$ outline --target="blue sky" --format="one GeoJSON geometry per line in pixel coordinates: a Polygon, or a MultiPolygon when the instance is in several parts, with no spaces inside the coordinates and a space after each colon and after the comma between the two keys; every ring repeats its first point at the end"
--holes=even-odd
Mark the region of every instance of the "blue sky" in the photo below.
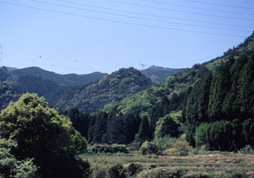
{"type": "Polygon", "coordinates": [[[212,1],[202,0],[98,0],[0,0],[0,66],[7,66],[21,68],[32,66],[37,66],[41,68],[63,74],[72,73],[85,74],[97,71],[110,73],[124,67],[134,67],[141,70],[143,64],[147,67],[153,65],[174,68],[192,67],[195,63],[202,63],[221,55],[230,48],[243,42],[254,31],[254,0],[216,0],[212,1]]]}

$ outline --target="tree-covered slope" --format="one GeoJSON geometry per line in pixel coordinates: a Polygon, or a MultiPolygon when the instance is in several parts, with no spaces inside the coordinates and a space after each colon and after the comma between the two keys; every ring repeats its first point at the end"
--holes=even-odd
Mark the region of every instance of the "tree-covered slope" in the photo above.
{"type": "MultiPolygon", "coordinates": [[[[20,93],[24,93],[28,92],[32,93],[36,93],[40,96],[44,96],[47,101],[51,107],[55,107],[59,100],[69,100],[70,96],[72,96],[79,88],[95,82],[102,78],[105,74],[97,72],[98,73],[93,73],[85,75],[80,75],[72,74],[62,75],[47,71],[37,67],[33,67],[21,69],[14,69],[6,67],[0,67],[0,81],[5,83],[6,87],[7,85],[20,93]]],[[[3,103],[1,105],[6,106],[11,99],[2,99],[3,103]]],[[[4,98],[7,95],[1,92],[1,96],[4,98]]]]}
{"type": "Polygon", "coordinates": [[[245,55],[240,57],[236,56],[231,58],[217,69],[214,74],[208,74],[197,81],[193,87],[189,89],[183,109],[183,121],[187,126],[187,138],[193,145],[195,140],[195,135],[197,135],[196,125],[199,125],[205,131],[198,131],[201,138],[199,139],[203,140],[202,144],[206,144],[210,149],[229,150],[234,143],[239,148],[247,143],[253,146],[254,136],[254,125],[253,121],[254,117],[254,53],[248,57],[245,55]]]}
{"type": "Polygon", "coordinates": [[[12,101],[16,101],[21,94],[21,92],[17,90],[16,90],[5,83],[1,83],[0,81],[0,110],[4,109],[8,104],[8,103],[12,101]]]}
{"type": "Polygon", "coordinates": [[[126,97],[136,93],[142,90],[146,89],[152,85],[151,80],[147,78],[139,71],[133,68],[129,68],[125,69],[123,68],[103,78],[96,83],[90,85],[76,92],[72,99],[68,101],[63,101],[63,100],[58,103],[58,107],[63,109],[78,108],[83,111],[89,112],[97,110],[102,108],[107,103],[119,101],[126,97]]]}
{"type": "Polygon", "coordinates": [[[18,69],[11,71],[11,75],[12,74],[19,76],[29,76],[38,77],[45,80],[50,80],[62,86],[75,86],[73,85],[83,86],[92,83],[96,82],[106,75],[105,73],[96,72],[89,74],[83,75],[71,74],[67,74],[63,75],[52,72],[47,71],[42,69],[38,67],[30,67],[28,68],[18,69]]]}
{"type": "Polygon", "coordinates": [[[172,75],[176,74],[185,70],[187,69],[184,68],[180,69],[168,68],[160,67],[156,66],[152,66],[146,69],[141,71],[143,74],[149,78],[151,78],[151,80],[155,83],[159,84],[163,82],[166,78],[172,75]]]}
{"type": "MultiPolygon", "coordinates": [[[[231,54],[225,53],[223,56],[210,61],[203,64],[195,64],[193,67],[175,75],[171,76],[164,80],[162,84],[158,86],[153,86],[143,91],[137,93],[120,101],[106,105],[103,110],[108,113],[113,111],[119,114],[126,115],[134,111],[138,112],[141,118],[147,118],[149,122],[150,128],[150,133],[151,131],[153,136],[156,129],[156,122],[161,118],[169,114],[172,117],[178,121],[182,122],[181,115],[184,104],[185,99],[189,92],[190,88],[201,80],[209,80],[214,73],[216,73],[218,67],[229,60],[231,54]],[[207,78],[202,78],[205,76],[207,78]]],[[[193,107],[197,105],[198,108],[190,109],[193,113],[193,117],[197,117],[198,112],[202,110],[201,115],[203,114],[202,112],[208,108],[201,108],[198,106],[203,106],[207,103],[206,98],[209,93],[206,88],[210,88],[208,84],[205,85],[203,84],[198,88],[196,92],[200,94],[198,97],[193,97],[192,99],[193,103],[189,105],[193,107]],[[200,99],[199,104],[194,101],[200,99]]],[[[254,34],[247,38],[245,42],[232,50],[234,53],[234,50],[237,55],[233,58],[238,59],[240,54],[246,54],[248,55],[254,52],[254,34]]],[[[224,79],[220,81],[226,85],[228,80],[224,79]]],[[[225,73],[222,77],[226,77],[225,73]]],[[[225,89],[224,92],[228,92],[225,89]]],[[[220,103],[220,99],[217,103],[220,103]]],[[[215,105],[214,108],[218,108],[215,105]]]]}

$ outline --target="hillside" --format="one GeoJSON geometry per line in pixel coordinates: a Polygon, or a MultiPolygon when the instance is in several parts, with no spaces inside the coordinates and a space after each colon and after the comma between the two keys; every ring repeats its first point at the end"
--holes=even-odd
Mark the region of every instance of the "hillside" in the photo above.
{"type": "MultiPolygon", "coordinates": [[[[73,74],[62,75],[51,72],[41,69],[37,67],[32,67],[21,69],[17,69],[6,67],[0,67],[0,81],[5,83],[5,85],[11,88],[16,91],[20,94],[28,92],[32,93],[36,93],[40,96],[44,96],[47,101],[51,107],[55,107],[57,102],[61,99],[65,99],[68,100],[70,96],[72,96],[79,88],[95,82],[102,78],[105,74],[97,72],[85,75],[81,75],[73,74]]],[[[2,103],[2,105],[6,105],[9,103],[2,103]]],[[[1,96],[6,94],[2,93],[1,92],[1,96]]],[[[8,102],[10,100],[2,100],[8,102]]]]}
{"type": "Polygon", "coordinates": [[[107,103],[119,101],[126,97],[136,93],[142,90],[146,89],[152,85],[151,80],[147,78],[139,71],[133,68],[128,68],[126,69],[121,69],[109,75],[104,77],[96,83],[90,85],[76,92],[72,99],[68,101],[63,100],[58,103],[57,107],[64,109],[78,108],[83,111],[89,112],[97,110],[103,107],[107,103]]]}
{"type": "Polygon", "coordinates": [[[82,86],[87,85],[91,83],[93,83],[97,81],[106,75],[108,75],[104,73],[96,72],[89,74],[83,75],[71,74],[67,74],[63,75],[52,72],[47,71],[42,69],[38,67],[28,67],[30,68],[25,68],[21,69],[11,70],[10,73],[19,76],[30,76],[40,78],[44,80],[48,80],[52,81],[61,86],[82,86]]]}
{"type": "MultiPolygon", "coordinates": [[[[153,86],[143,91],[137,93],[118,102],[107,104],[103,109],[106,113],[110,113],[113,111],[119,115],[121,114],[123,118],[129,115],[134,112],[138,113],[141,118],[148,120],[150,126],[149,131],[152,136],[147,137],[154,138],[155,131],[159,128],[156,127],[157,121],[167,119],[168,117],[172,118],[175,122],[183,124],[184,120],[182,117],[182,112],[186,98],[189,92],[191,87],[205,76],[210,75],[214,75],[218,69],[221,64],[227,63],[228,60],[233,57],[235,59],[242,58],[239,56],[246,54],[248,58],[250,54],[254,52],[254,33],[250,37],[248,37],[244,43],[233,49],[226,53],[222,56],[214,59],[210,61],[203,64],[197,64],[193,66],[193,67],[175,75],[171,76],[164,80],[162,84],[158,86],[153,86]],[[237,54],[234,57],[233,54],[237,54]]],[[[195,125],[187,130],[192,132],[187,134],[187,136],[190,135],[191,139],[187,139],[193,144],[193,131],[195,125]]],[[[197,103],[194,102],[199,98],[197,97],[191,97],[193,102],[190,106],[196,107],[197,103]]],[[[188,109],[194,113],[198,112],[202,108],[196,108],[194,109],[188,109]]],[[[202,89],[197,93],[204,94],[202,89]]],[[[225,79],[221,82],[227,83],[225,79]]],[[[201,102],[201,105],[205,105],[205,103],[201,102]]],[[[253,92],[249,95],[252,96],[253,92]]],[[[205,96],[208,94],[206,92],[205,96]]],[[[227,92],[228,90],[223,91],[227,92]]]]}
{"type": "Polygon", "coordinates": [[[182,72],[187,69],[183,68],[181,69],[167,68],[155,66],[152,66],[146,69],[141,71],[144,75],[151,79],[154,83],[159,84],[163,82],[166,78],[172,75],[174,75],[180,72],[182,72]]]}
{"type": "Polygon", "coordinates": [[[1,83],[0,81],[0,110],[4,109],[4,108],[10,103],[8,102],[15,101],[21,96],[21,92],[9,86],[5,83],[1,83]]]}
{"type": "Polygon", "coordinates": [[[113,103],[109,105],[105,106],[105,111],[109,111],[112,108],[118,108],[118,112],[125,112],[130,111],[134,108],[148,108],[158,102],[160,102],[161,98],[165,96],[169,99],[174,95],[172,94],[177,94],[183,93],[199,79],[206,74],[210,72],[214,72],[223,61],[225,62],[234,54],[234,58],[239,58],[239,56],[245,54],[250,55],[254,50],[254,33],[246,39],[244,43],[241,44],[237,47],[232,48],[234,49],[229,49],[224,55],[211,60],[202,64],[196,64],[191,68],[184,71],[168,77],[158,86],[154,86],[144,91],[138,93],[117,103],[113,103]]]}

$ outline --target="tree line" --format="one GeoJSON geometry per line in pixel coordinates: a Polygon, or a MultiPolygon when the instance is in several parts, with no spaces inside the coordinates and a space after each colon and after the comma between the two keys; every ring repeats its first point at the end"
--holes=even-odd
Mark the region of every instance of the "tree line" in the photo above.
{"type": "Polygon", "coordinates": [[[250,56],[242,56],[236,59],[232,56],[217,69],[215,73],[209,73],[196,82],[194,86],[187,91],[187,97],[185,98],[183,110],[182,121],[187,126],[186,130],[187,140],[194,146],[196,142],[207,145],[210,150],[230,150],[234,146],[240,148],[247,144],[254,147],[254,122],[253,118],[254,112],[254,54],[250,56]]]}

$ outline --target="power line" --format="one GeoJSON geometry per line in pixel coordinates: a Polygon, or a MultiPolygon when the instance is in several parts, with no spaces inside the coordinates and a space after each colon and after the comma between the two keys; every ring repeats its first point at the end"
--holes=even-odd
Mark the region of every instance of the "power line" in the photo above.
{"type": "Polygon", "coordinates": [[[109,22],[122,24],[127,25],[132,25],[146,27],[157,29],[161,29],[174,31],[189,32],[193,33],[204,34],[220,36],[240,37],[245,37],[240,35],[221,34],[217,33],[200,31],[192,30],[187,30],[175,28],[171,28],[167,27],[150,25],[146,24],[129,22],[117,20],[109,19],[105,18],[88,16],[84,15],[77,14],[66,12],[54,10],[51,10],[37,7],[25,5],[14,3],[2,1],[0,1],[0,3],[14,6],[27,8],[37,10],[48,12],[65,15],[78,17],[92,19],[109,22]]]}
{"type": "MultiPolygon", "coordinates": [[[[104,7],[93,5],[82,3],[74,2],[63,0],[57,0],[55,1],[63,2],[69,4],[82,6],[96,8],[107,10],[110,10],[125,13],[140,15],[145,16],[160,18],[166,19],[170,19],[188,22],[190,22],[190,19],[180,18],[171,17],[167,16],[157,15],[153,14],[143,13],[131,11],[122,10],[111,8],[104,7]]],[[[252,26],[240,25],[242,26],[238,25],[225,23],[211,22],[205,21],[193,20],[192,18],[191,22],[206,24],[210,24],[227,26],[242,27],[252,28],[252,26]]]]}
{"type": "MultiPolygon", "coordinates": [[[[149,2],[151,3],[164,5],[171,6],[173,5],[174,6],[189,8],[192,8],[202,10],[214,11],[215,12],[235,14],[235,12],[231,11],[222,10],[214,9],[206,8],[202,8],[194,6],[184,5],[181,4],[181,5],[173,3],[164,2],[160,2],[151,0],[143,0],[141,1],[149,2]]],[[[254,15],[253,13],[247,13],[237,12],[237,14],[250,15],[254,15]]]]}
{"type": "Polygon", "coordinates": [[[167,11],[171,11],[181,13],[190,14],[194,14],[198,15],[214,17],[218,18],[233,19],[237,20],[252,21],[253,19],[240,18],[236,17],[222,16],[221,15],[203,14],[196,12],[190,12],[181,10],[171,9],[166,8],[158,7],[147,5],[143,5],[135,3],[129,2],[120,1],[116,0],[107,0],[110,1],[117,3],[126,4],[139,7],[142,7],[155,9],[167,11]]]}
{"type": "Polygon", "coordinates": [[[133,16],[118,14],[114,13],[104,12],[96,10],[86,9],[83,8],[70,6],[59,4],[48,2],[37,0],[33,0],[40,3],[56,6],[59,7],[63,7],[68,8],[80,10],[84,11],[88,11],[102,14],[111,15],[115,16],[122,17],[130,18],[138,20],[144,20],[148,21],[164,23],[169,24],[174,24],[187,26],[196,27],[207,28],[212,29],[216,29],[230,31],[242,32],[245,31],[247,32],[247,30],[237,30],[229,28],[214,27],[208,26],[196,25],[183,23],[177,22],[172,22],[160,20],[156,20],[142,17],[133,16]]]}
{"type": "Polygon", "coordinates": [[[206,2],[194,0],[182,0],[184,1],[197,3],[202,4],[207,4],[216,6],[220,6],[221,8],[221,6],[233,8],[241,9],[245,9],[254,10],[254,8],[248,7],[239,6],[235,6],[230,4],[222,4],[220,3],[206,2]]]}

